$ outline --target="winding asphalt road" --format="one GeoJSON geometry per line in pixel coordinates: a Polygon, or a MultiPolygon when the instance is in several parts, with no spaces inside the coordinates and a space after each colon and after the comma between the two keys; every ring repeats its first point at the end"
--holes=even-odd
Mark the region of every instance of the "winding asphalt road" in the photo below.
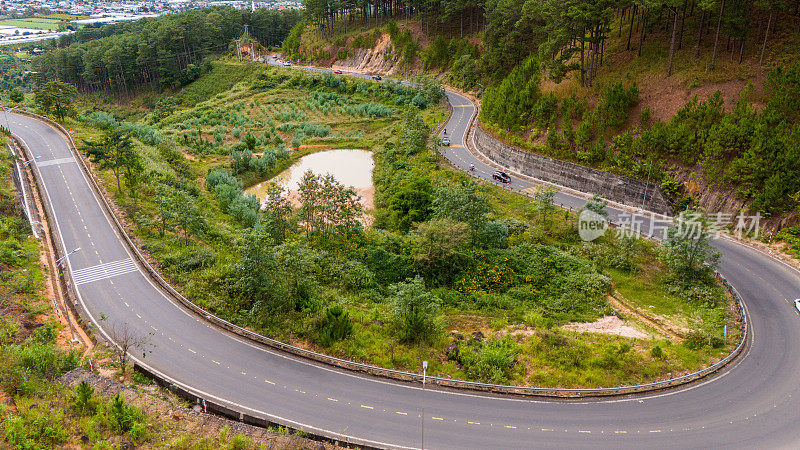
{"type": "MultiPolygon", "coordinates": [[[[54,210],[54,225],[66,251],[81,248],[67,259],[80,296],[78,300],[103,331],[124,323],[140,334],[151,333],[156,347],[143,359],[134,354],[138,361],[192,392],[242,412],[345,441],[381,447],[421,447],[421,387],[385,381],[339,371],[268,350],[213,327],[183,309],[151,282],[136,263],[101,206],[63,136],[49,125],[25,116],[9,113],[10,129],[38,157],[32,165],[43,181],[42,192],[54,210]]],[[[575,402],[520,399],[429,389],[424,392],[425,448],[605,448],[638,447],[673,448],[724,447],[739,448],[798,448],[800,441],[800,319],[789,301],[800,296],[800,278],[794,269],[755,250],[726,240],[716,242],[723,255],[720,271],[738,290],[749,309],[753,339],[745,354],[723,373],[685,388],[643,396],[575,402]]],[[[465,98],[450,91],[447,95],[455,110],[446,128],[453,143],[444,154],[461,169],[474,163],[478,172],[487,177],[493,170],[468,153],[463,140],[475,107],[465,98]]],[[[579,207],[585,200],[559,193],[556,202],[579,207]]],[[[511,185],[525,190],[533,184],[514,178],[511,185]]]]}

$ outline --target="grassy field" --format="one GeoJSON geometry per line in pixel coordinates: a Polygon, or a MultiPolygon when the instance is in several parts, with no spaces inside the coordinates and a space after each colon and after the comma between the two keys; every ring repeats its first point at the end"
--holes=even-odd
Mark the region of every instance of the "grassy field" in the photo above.
{"type": "Polygon", "coordinates": [[[36,17],[35,18],[13,19],[4,20],[0,21],[0,26],[9,26],[14,27],[36,29],[56,31],[61,20],[36,17]]]}

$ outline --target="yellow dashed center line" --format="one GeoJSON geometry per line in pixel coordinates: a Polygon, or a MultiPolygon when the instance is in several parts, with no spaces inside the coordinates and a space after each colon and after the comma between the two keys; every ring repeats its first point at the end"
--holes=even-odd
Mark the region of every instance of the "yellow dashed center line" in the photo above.
{"type": "Polygon", "coordinates": [[[370,409],[370,410],[374,410],[374,407],[365,405],[361,404],[363,405],[359,405],[363,408],[370,409]]]}
{"type": "Polygon", "coordinates": [[[267,383],[273,385],[275,385],[275,383],[271,381],[267,380],[264,381],[267,383]]]}
{"type": "Polygon", "coordinates": [[[433,420],[438,420],[442,421],[445,419],[438,417],[432,417],[433,420]]]}
{"type": "Polygon", "coordinates": [[[518,427],[514,426],[506,425],[505,428],[511,429],[515,429],[518,427]]]}
{"type": "Polygon", "coordinates": [[[246,375],[246,372],[241,372],[242,375],[246,375]]]}
{"type": "Polygon", "coordinates": [[[188,351],[193,352],[191,353],[197,354],[197,352],[191,349],[188,349],[188,351]]]}
{"type": "Polygon", "coordinates": [[[589,430],[579,430],[580,433],[591,433],[591,431],[589,430]]]}
{"type": "Polygon", "coordinates": [[[328,397],[327,400],[335,402],[338,402],[338,400],[333,398],[328,397]]]}
{"type": "Polygon", "coordinates": [[[662,431],[660,430],[650,430],[651,433],[659,433],[662,431]]]}
{"type": "Polygon", "coordinates": [[[480,425],[480,423],[478,422],[473,422],[469,421],[466,423],[476,425],[480,425]]]}
{"type": "Polygon", "coordinates": [[[627,431],[622,430],[618,430],[614,432],[617,434],[627,434],[627,431]]]}
{"type": "Polygon", "coordinates": [[[216,361],[212,360],[212,362],[218,365],[222,364],[216,361]]]}
{"type": "Polygon", "coordinates": [[[408,414],[404,412],[397,411],[396,414],[402,415],[406,415],[407,416],[408,414]]]}

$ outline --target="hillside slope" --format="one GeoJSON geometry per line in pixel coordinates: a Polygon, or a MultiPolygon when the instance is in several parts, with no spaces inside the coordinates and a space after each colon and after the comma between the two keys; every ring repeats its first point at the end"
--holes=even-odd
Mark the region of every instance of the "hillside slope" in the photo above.
{"type": "MultiPolygon", "coordinates": [[[[648,145],[626,155],[616,143],[620,139],[641,139],[642,133],[657,124],[668,124],[671,119],[685,116],[695,98],[702,105],[711,98],[721,99],[720,113],[729,114],[744,94],[746,98],[741,104],[760,112],[769,101],[768,76],[775,68],[800,62],[800,35],[794,19],[788,16],[774,22],[765,41],[763,21],[759,17],[749,38],[740,40],[723,37],[714,56],[714,35],[706,19],[704,28],[700,30],[700,17],[687,12],[682,39],[678,41],[670,73],[668,77],[671,28],[652,25],[641,44],[638,23],[628,21],[632,15],[624,13],[611,23],[609,35],[602,49],[602,58],[591,84],[581,85],[579,71],[568,72],[562,79],[555,79],[544,61],[537,72],[538,88],[529,105],[511,115],[523,118],[515,124],[501,124],[483,114],[482,126],[502,141],[523,149],[644,180],[650,177],[663,184],[678,209],[693,205],[727,213],[756,209],[772,217],[763,224],[769,228],[779,228],[797,222],[796,205],[752,204],[758,192],[745,193],[733,174],[725,179],[707,170],[699,160],[656,151],[648,151],[648,145]],[[615,85],[636,91],[622,108],[620,122],[599,131],[595,124],[584,143],[576,142],[574,136],[584,119],[583,115],[591,113],[615,85]],[[535,104],[538,97],[547,100],[551,104],[535,104]],[[571,124],[566,124],[565,113],[572,116],[571,124]],[[652,162],[657,162],[654,174],[652,162]]],[[[488,50],[484,48],[485,31],[460,38],[457,34],[429,36],[417,20],[392,22],[377,28],[362,27],[326,37],[310,26],[305,29],[298,55],[307,62],[357,72],[412,75],[425,72],[438,75],[447,83],[481,96],[485,85],[490,89],[501,84],[502,79],[492,78],[484,64],[488,50]],[[468,57],[473,48],[480,52],[474,57],[468,57]],[[356,48],[373,43],[369,49],[356,48]],[[401,41],[401,35],[414,42],[401,41]]],[[[508,95],[501,95],[501,108],[508,108],[508,95]]],[[[737,156],[731,152],[726,158],[729,163],[737,156]]]]}

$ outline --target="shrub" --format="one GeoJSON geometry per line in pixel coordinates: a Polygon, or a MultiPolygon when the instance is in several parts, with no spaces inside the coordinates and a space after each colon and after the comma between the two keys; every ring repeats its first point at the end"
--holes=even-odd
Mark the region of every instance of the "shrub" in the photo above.
{"type": "Polygon", "coordinates": [[[38,328],[33,332],[29,338],[31,342],[42,344],[49,344],[55,342],[55,340],[57,335],[53,325],[51,324],[47,324],[43,326],[38,328]]]}
{"type": "Polygon", "coordinates": [[[49,379],[54,379],[66,372],[75,368],[79,360],[79,356],[77,352],[63,353],[51,344],[34,343],[27,345],[14,347],[15,352],[19,359],[21,366],[30,370],[40,376],[49,379]]]}
{"type": "Polygon", "coordinates": [[[210,172],[206,177],[206,185],[209,190],[213,190],[216,186],[221,184],[236,187],[242,188],[241,182],[226,169],[222,168],[210,172]]]}
{"type": "Polygon", "coordinates": [[[638,97],[639,93],[638,88],[635,83],[630,88],[625,89],[621,82],[617,82],[612,85],[603,89],[602,96],[597,107],[602,122],[607,126],[613,128],[617,128],[625,124],[628,118],[630,108],[636,105],[640,99],[638,97]]]}
{"type": "Polygon", "coordinates": [[[320,346],[328,347],[338,341],[345,339],[353,333],[353,326],[348,314],[341,305],[335,305],[325,310],[325,315],[320,324],[319,339],[320,346]]]}
{"type": "Polygon", "coordinates": [[[538,126],[543,128],[552,124],[555,120],[558,107],[558,98],[552,93],[548,93],[541,96],[536,102],[531,113],[532,116],[538,126]]]}
{"type": "Polygon", "coordinates": [[[66,442],[67,434],[63,426],[64,420],[62,411],[41,411],[43,412],[28,413],[23,417],[13,416],[7,419],[4,424],[6,441],[19,448],[26,449],[51,448],[66,442]]]}
{"type": "Polygon", "coordinates": [[[135,424],[143,421],[144,417],[143,413],[139,410],[129,405],[125,405],[123,394],[116,394],[106,408],[106,412],[108,416],[111,427],[116,433],[126,433],[134,428],[135,424]]]}
{"type": "Polygon", "coordinates": [[[244,195],[240,194],[236,196],[227,208],[227,212],[236,220],[246,227],[251,227],[255,225],[258,220],[258,213],[260,209],[260,200],[253,194],[244,195]]]}
{"type": "Polygon", "coordinates": [[[664,354],[662,349],[660,346],[656,346],[652,348],[650,353],[651,357],[660,359],[661,358],[662,358],[664,354]]]}
{"type": "Polygon", "coordinates": [[[459,360],[468,378],[488,383],[501,384],[508,382],[519,351],[518,347],[510,337],[482,342],[472,341],[460,349],[459,360]]]}
{"type": "Polygon", "coordinates": [[[86,414],[90,412],[94,409],[94,403],[93,399],[94,393],[94,388],[89,385],[89,383],[84,380],[77,385],[76,390],[75,408],[82,414],[86,414]]]}
{"type": "Polygon", "coordinates": [[[418,94],[412,98],[412,105],[420,109],[423,109],[427,107],[427,103],[425,99],[422,95],[418,94]]]}
{"type": "Polygon", "coordinates": [[[399,324],[402,341],[411,342],[428,341],[432,339],[437,327],[434,319],[436,311],[440,302],[439,298],[426,290],[421,276],[416,276],[416,278],[393,284],[389,286],[389,300],[393,305],[393,313],[399,324]]]}

